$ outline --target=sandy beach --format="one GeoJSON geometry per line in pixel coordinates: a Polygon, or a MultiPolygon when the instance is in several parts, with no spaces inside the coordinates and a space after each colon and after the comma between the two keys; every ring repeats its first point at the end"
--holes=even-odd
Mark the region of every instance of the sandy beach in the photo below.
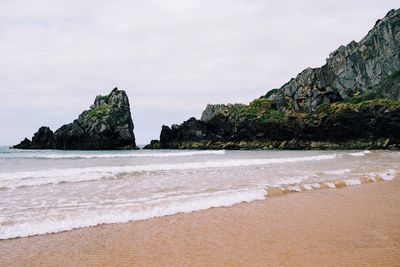
{"type": "Polygon", "coordinates": [[[374,183],[338,189],[315,190],[303,193],[293,193],[282,196],[270,197],[263,201],[239,204],[228,208],[218,208],[202,211],[122,224],[106,225],[55,234],[0,241],[0,266],[278,266],[400,266],[400,180],[398,176],[394,181],[374,183]]]}

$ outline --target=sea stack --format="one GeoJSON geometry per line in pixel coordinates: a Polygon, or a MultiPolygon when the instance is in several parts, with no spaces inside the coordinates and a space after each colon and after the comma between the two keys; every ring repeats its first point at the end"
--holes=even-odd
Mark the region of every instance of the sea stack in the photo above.
{"type": "Polygon", "coordinates": [[[19,149],[52,149],[75,150],[94,150],[127,149],[137,149],[134,133],[134,125],[131,116],[129,100],[125,91],[114,88],[108,95],[104,96],[98,95],[90,109],[82,112],[77,119],[72,122],[61,127],[53,133],[48,127],[41,127],[34,135],[31,142],[27,137],[19,144],[12,147],[19,149]]]}

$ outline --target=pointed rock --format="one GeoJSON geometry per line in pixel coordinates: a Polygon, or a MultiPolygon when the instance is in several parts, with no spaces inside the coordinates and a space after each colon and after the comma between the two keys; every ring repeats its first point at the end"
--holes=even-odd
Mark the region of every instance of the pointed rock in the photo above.
{"type": "Polygon", "coordinates": [[[80,150],[137,149],[135,141],[134,131],[134,125],[131,116],[129,100],[125,91],[114,88],[109,95],[103,96],[97,96],[92,106],[87,110],[81,113],[78,118],[71,123],[63,126],[53,133],[48,127],[41,127],[37,133],[36,132],[31,142],[27,139],[13,148],[38,149],[57,149],[80,150]]]}

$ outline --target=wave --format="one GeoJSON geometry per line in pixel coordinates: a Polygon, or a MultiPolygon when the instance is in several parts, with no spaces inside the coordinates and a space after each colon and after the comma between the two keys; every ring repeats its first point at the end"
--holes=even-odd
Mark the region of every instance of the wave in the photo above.
{"type": "Polygon", "coordinates": [[[388,181],[393,180],[396,176],[398,171],[391,169],[386,172],[380,173],[372,173],[369,175],[375,179],[378,178],[384,179],[382,180],[388,181]]]}
{"type": "Polygon", "coordinates": [[[156,158],[175,157],[182,157],[202,155],[221,155],[225,154],[225,150],[217,150],[213,151],[196,151],[178,152],[144,153],[122,153],[114,154],[110,153],[102,154],[44,154],[30,154],[32,155],[27,154],[13,155],[7,156],[7,158],[22,158],[45,159],[84,159],[107,158],[131,158],[152,157],[156,158]]]}
{"type": "Polygon", "coordinates": [[[359,152],[357,152],[349,153],[350,156],[361,157],[366,156],[366,155],[371,153],[371,151],[367,150],[359,152]]]}
{"type": "Polygon", "coordinates": [[[116,179],[120,175],[141,172],[168,171],[179,170],[186,170],[212,168],[221,168],[240,167],[286,163],[291,163],[307,161],[331,160],[335,158],[337,154],[325,155],[303,157],[281,158],[253,159],[230,160],[226,160],[199,162],[180,163],[170,164],[153,164],[133,166],[92,167],[82,168],[76,168],[52,170],[23,172],[0,173],[0,188],[16,188],[26,186],[34,186],[72,182],[80,182],[107,179],[116,179]]]}
{"type": "Polygon", "coordinates": [[[372,173],[360,175],[356,178],[352,178],[341,180],[326,181],[322,181],[317,183],[305,183],[301,182],[289,185],[285,184],[273,185],[266,185],[265,189],[266,191],[266,195],[269,196],[279,195],[292,192],[300,192],[312,190],[317,189],[322,189],[327,188],[331,189],[342,188],[350,186],[356,186],[368,183],[382,181],[386,181],[393,180],[398,172],[391,169],[386,172],[378,173],[372,173]]]}
{"type": "Polygon", "coordinates": [[[262,188],[253,188],[254,189],[224,191],[215,193],[206,193],[183,197],[179,197],[173,201],[160,204],[150,209],[138,211],[130,211],[126,207],[122,209],[106,210],[101,211],[87,210],[83,213],[71,218],[59,219],[49,218],[42,221],[33,221],[10,225],[3,225],[0,229],[0,239],[7,239],[59,232],[105,224],[118,223],[126,223],[130,221],[135,221],[177,214],[209,209],[216,207],[227,207],[239,203],[265,199],[265,190],[262,188]]]}
{"type": "Polygon", "coordinates": [[[351,169],[337,169],[339,170],[335,170],[323,171],[322,173],[329,175],[340,175],[348,173],[352,172],[351,171],[351,169]]]}
{"type": "Polygon", "coordinates": [[[310,183],[302,183],[288,185],[260,186],[253,188],[220,191],[209,193],[204,192],[185,195],[180,195],[163,198],[153,198],[154,201],[146,201],[147,206],[143,206],[139,209],[133,210],[129,202],[122,201],[119,205],[113,205],[109,208],[97,209],[90,205],[87,206],[88,209],[81,209],[77,212],[73,213],[65,214],[61,217],[48,217],[44,219],[36,219],[29,221],[19,223],[9,224],[4,223],[0,228],[0,240],[46,234],[55,233],[105,224],[120,223],[126,223],[132,221],[136,221],[182,213],[186,213],[220,207],[227,207],[244,202],[250,202],[258,200],[263,200],[268,197],[294,192],[301,192],[310,190],[327,188],[332,189],[360,185],[364,183],[375,182],[382,180],[392,180],[398,172],[395,170],[391,169],[381,173],[370,173],[367,177],[346,179],[328,182],[310,183]]]}

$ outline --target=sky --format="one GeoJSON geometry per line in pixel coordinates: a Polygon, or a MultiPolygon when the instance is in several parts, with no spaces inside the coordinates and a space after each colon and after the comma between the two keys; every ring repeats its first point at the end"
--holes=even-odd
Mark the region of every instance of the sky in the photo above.
{"type": "Polygon", "coordinates": [[[129,96],[137,144],[146,144],[152,139],[158,139],[162,125],[178,124],[191,117],[200,117],[202,111],[208,103],[247,103],[274,88],[278,88],[307,67],[318,67],[324,64],[329,53],[353,40],[359,41],[390,9],[400,7],[399,0],[327,0],[323,1],[241,0],[166,0],[128,1],[40,0],[34,1],[0,0],[0,145],[13,145],[26,137],[31,138],[40,126],[50,126],[54,131],[66,123],[72,122],[83,110],[88,109],[97,94],[107,94],[115,87],[125,90],[129,96]]]}

